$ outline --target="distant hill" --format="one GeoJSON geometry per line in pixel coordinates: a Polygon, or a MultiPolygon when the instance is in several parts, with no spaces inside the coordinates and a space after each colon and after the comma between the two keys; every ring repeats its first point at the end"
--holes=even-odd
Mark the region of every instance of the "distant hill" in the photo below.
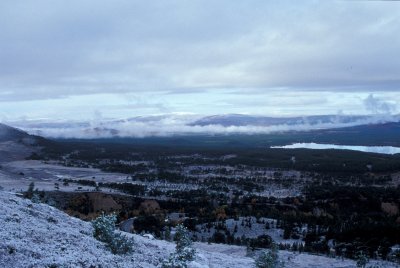
{"type": "Polygon", "coordinates": [[[21,130],[2,124],[0,124],[0,162],[10,161],[17,160],[21,160],[29,156],[33,153],[38,151],[47,139],[37,136],[31,135],[21,130]]]}
{"type": "Polygon", "coordinates": [[[0,142],[9,141],[15,141],[23,139],[29,137],[30,135],[25,132],[15,128],[5,125],[0,123],[0,142]]]}
{"type": "Polygon", "coordinates": [[[286,125],[302,125],[306,124],[310,125],[335,123],[339,123],[344,124],[366,120],[372,117],[368,116],[355,116],[333,115],[319,115],[315,116],[293,117],[273,117],[257,116],[238,114],[230,114],[226,115],[217,115],[205,117],[195,121],[189,125],[196,126],[219,125],[226,127],[233,126],[263,126],[286,125]]]}
{"type": "Polygon", "coordinates": [[[312,131],[314,140],[315,141],[323,143],[328,143],[350,145],[371,145],[394,146],[400,146],[400,122],[388,122],[390,123],[373,124],[369,124],[350,127],[330,129],[320,130],[316,131],[312,131]]]}
{"type": "Polygon", "coordinates": [[[27,145],[38,145],[42,142],[46,140],[45,138],[35,135],[28,134],[28,133],[22,130],[3,124],[0,123],[0,142],[18,142],[27,145]]]}

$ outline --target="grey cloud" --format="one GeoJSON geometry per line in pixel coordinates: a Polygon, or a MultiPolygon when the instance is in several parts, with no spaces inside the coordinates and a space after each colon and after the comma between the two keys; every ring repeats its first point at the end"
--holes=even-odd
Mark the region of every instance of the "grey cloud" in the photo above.
{"type": "Polygon", "coordinates": [[[394,103],[377,98],[372,94],[370,94],[363,102],[367,110],[375,114],[390,114],[396,111],[397,105],[394,103]]]}
{"type": "Polygon", "coordinates": [[[183,92],[215,90],[231,88],[246,92],[253,88],[264,92],[276,88],[283,92],[295,89],[359,91],[400,90],[400,60],[396,58],[400,44],[400,7],[397,3],[353,2],[307,2],[300,4],[295,1],[247,1],[243,2],[221,1],[63,1],[59,2],[40,0],[23,2],[3,1],[0,5],[0,91],[9,93],[0,95],[0,101],[52,98],[58,98],[72,95],[102,93],[157,92],[167,91],[178,94],[183,92]]]}

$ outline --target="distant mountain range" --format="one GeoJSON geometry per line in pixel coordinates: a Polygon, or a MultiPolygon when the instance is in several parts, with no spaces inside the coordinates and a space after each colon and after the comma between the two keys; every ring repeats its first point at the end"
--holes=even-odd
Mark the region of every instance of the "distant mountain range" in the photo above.
{"type": "Polygon", "coordinates": [[[250,125],[255,126],[263,126],[286,125],[302,125],[306,124],[310,125],[323,124],[328,124],[330,123],[335,124],[340,123],[344,124],[360,122],[368,120],[374,118],[370,116],[357,116],[335,115],[319,115],[315,116],[293,117],[275,117],[255,116],[239,114],[230,114],[226,115],[217,115],[204,117],[189,124],[195,126],[219,125],[227,127],[232,126],[246,126],[250,125]]]}
{"type": "MultiPolygon", "coordinates": [[[[373,116],[365,115],[323,115],[296,117],[276,117],[258,116],[238,114],[216,115],[203,117],[194,115],[184,115],[166,114],[168,115],[144,116],[140,116],[123,119],[105,119],[89,121],[69,121],[55,122],[33,121],[11,122],[12,125],[26,131],[31,134],[47,137],[64,138],[97,138],[167,136],[182,135],[199,135],[209,134],[213,135],[224,134],[263,134],[282,133],[296,131],[310,131],[336,129],[346,128],[360,126],[378,126],[383,124],[392,123],[397,124],[400,120],[400,115],[377,115],[373,116]]],[[[6,135],[16,137],[23,135],[19,130],[4,125],[0,130],[4,132],[1,136],[6,137],[6,135]]]]}

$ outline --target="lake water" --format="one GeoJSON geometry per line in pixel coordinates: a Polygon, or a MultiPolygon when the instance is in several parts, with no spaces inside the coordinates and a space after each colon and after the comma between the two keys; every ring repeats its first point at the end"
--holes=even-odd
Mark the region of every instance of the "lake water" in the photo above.
{"type": "Polygon", "coordinates": [[[365,152],[384,154],[388,154],[392,155],[395,154],[400,153],[400,148],[398,147],[386,146],[361,146],[341,145],[327,144],[307,143],[296,143],[294,144],[282,146],[271,146],[270,148],[296,149],[300,148],[313,149],[330,149],[351,150],[365,152]]]}

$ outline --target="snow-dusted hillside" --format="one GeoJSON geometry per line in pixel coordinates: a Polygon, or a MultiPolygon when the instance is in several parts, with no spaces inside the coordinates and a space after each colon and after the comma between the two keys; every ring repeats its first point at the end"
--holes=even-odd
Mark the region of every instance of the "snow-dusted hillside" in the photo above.
{"type": "MultiPolygon", "coordinates": [[[[42,204],[36,204],[28,200],[18,197],[11,193],[0,191],[0,267],[155,267],[160,264],[160,260],[165,259],[174,251],[175,245],[169,242],[156,240],[149,240],[140,236],[128,234],[126,236],[135,240],[135,249],[133,254],[120,256],[114,255],[100,242],[93,238],[91,224],[72,217],[52,207],[42,204]]],[[[252,265],[252,259],[239,256],[229,256],[223,253],[206,252],[208,250],[198,250],[197,258],[192,267],[248,267],[252,265]]]]}
{"type": "MultiPolygon", "coordinates": [[[[21,198],[12,193],[0,191],[0,267],[158,267],[161,260],[167,258],[170,253],[174,251],[175,244],[169,242],[157,240],[150,240],[137,235],[125,234],[127,239],[135,239],[135,248],[133,253],[128,255],[114,255],[100,242],[93,238],[91,224],[72,217],[52,207],[42,204],[36,204],[21,198]]],[[[243,247],[201,243],[195,243],[197,254],[196,260],[190,264],[190,267],[253,267],[254,263],[253,259],[245,256],[246,252],[243,247]]],[[[355,267],[354,261],[333,259],[317,256],[280,252],[281,259],[285,261],[287,267],[299,268],[304,267],[355,267]]],[[[397,267],[394,265],[381,263],[381,267],[397,267]]]]}

